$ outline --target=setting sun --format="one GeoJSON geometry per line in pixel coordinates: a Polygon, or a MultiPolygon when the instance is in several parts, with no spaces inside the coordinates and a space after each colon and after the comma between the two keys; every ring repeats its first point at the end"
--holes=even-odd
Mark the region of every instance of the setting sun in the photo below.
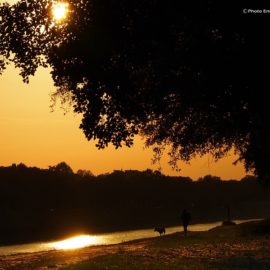
{"type": "Polygon", "coordinates": [[[58,21],[62,20],[66,18],[68,13],[68,3],[64,2],[57,2],[53,5],[52,12],[53,18],[58,21]]]}

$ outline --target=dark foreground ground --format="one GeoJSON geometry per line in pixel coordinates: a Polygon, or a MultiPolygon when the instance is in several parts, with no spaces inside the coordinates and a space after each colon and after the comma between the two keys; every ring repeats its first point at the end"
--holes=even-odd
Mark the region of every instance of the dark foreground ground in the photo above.
{"type": "Polygon", "coordinates": [[[25,270],[38,269],[89,270],[142,270],[146,269],[153,270],[163,270],[167,269],[176,270],[215,270],[213,269],[230,270],[246,269],[255,270],[266,270],[270,269],[270,221],[265,221],[244,223],[240,225],[227,227],[218,227],[207,232],[192,232],[186,237],[181,233],[155,238],[134,241],[117,245],[84,248],[79,250],[63,251],[54,251],[29,254],[20,254],[0,257],[0,269],[10,270],[15,269],[25,270]]]}

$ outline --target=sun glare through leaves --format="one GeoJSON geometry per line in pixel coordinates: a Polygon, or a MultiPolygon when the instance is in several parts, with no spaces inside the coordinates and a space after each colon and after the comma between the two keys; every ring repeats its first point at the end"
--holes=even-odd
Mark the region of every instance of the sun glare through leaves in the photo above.
{"type": "Polygon", "coordinates": [[[67,2],[55,2],[52,7],[52,15],[54,19],[54,20],[58,21],[62,21],[63,20],[67,17],[69,9],[69,6],[67,2]]]}

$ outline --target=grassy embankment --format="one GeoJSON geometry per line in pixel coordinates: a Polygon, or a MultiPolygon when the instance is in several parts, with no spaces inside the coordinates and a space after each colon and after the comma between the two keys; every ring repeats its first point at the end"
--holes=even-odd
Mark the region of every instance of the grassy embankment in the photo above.
{"type": "Polygon", "coordinates": [[[180,233],[175,234],[153,239],[135,241],[131,243],[118,245],[114,253],[92,258],[84,262],[60,268],[66,270],[92,270],[111,269],[142,270],[146,269],[153,270],[163,270],[167,269],[174,270],[212,270],[216,269],[225,270],[238,270],[242,269],[259,270],[265,270],[270,269],[270,220],[258,222],[251,222],[235,226],[222,227],[218,227],[207,232],[197,232],[191,233],[186,238],[180,233]]]}

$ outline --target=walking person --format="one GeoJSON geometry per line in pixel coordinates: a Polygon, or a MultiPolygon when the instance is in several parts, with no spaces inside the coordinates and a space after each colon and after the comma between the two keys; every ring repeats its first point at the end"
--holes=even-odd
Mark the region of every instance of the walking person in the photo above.
{"type": "Polygon", "coordinates": [[[189,212],[185,209],[184,209],[181,216],[182,223],[184,231],[184,235],[187,236],[187,228],[190,222],[191,218],[191,216],[189,212]]]}

